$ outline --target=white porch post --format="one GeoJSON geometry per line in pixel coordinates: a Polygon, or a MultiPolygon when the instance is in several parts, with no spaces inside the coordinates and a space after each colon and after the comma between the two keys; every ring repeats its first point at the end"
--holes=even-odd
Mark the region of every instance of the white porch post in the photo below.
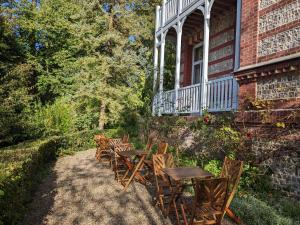
{"type": "MultiPolygon", "coordinates": [[[[159,43],[156,32],[158,31],[159,27],[159,14],[160,6],[157,6],[156,9],[156,18],[155,33],[154,54],[154,69],[153,86],[153,93],[155,96],[156,92],[156,87],[158,72],[158,45],[159,43]]],[[[155,104],[153,101],[152,114],[154,117],[155,115],[155,104]]]]}
{"type": "Polygon", "coordinates": [[[159,90],[159,115],[160,117],[162,113],[163,99],[163,91],[164,73],[164,65],[165,47],[165,39],[166,33],[167,31],[161,33],[160,50],[160,73],[159,90]]]}
{"type": "Polygon", "coordinates": [[[174,86],[175,92],[175,103],[174,108],[176,114],[178,111],[178,91],[180,87],[180,76],[181,58],[181,52],[182,34],[182,29],[185,19],[181,20],[179,20],[176,27],[177,35],[176,55],[176,62],[175,79],[175,88],[174,86]]]}
{"type": "Polygon", "coordinates": [[[203,114],[203,110],[207,108],[207,90],[208,76],[208,72],[209,52],[209,45],[210,25],[210,10],[212,5],[209,4],[213,4],[213,1],[209,2],[209,0],[205,0],[204,17],[204,32],[203,51],[203,59],[202,86],[202,91],[200,108],[200,112],[201,116],[203,114]]]}
{"type": "Polygon", "coordinates": [[[159,43],[156,32],[158,31],[159,25],[159,14],[160,6],[157,6],[156,9],[156,20],[155,31],[155,35],[154,52],[154,74],[153,91],[155,94],[155,89],[157,80],[158,68],[157,69],[158,65],[158,45],[159,43]]]}

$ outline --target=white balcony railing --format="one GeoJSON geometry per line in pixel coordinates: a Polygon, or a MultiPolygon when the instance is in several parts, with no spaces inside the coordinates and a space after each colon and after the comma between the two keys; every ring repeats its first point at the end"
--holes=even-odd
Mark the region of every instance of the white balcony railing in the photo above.
{"type": "Polygon", "coordinates": [[[207,89],[207,93],[205,98],[206,102],[206,105],[204,105],[202,97],[202,84],[198,84],[185,87],[179,89],[178,92],[177,108],[175,108],[175,90],[167,91],[162,93],[161,103],[159,94],[155,95],[153,102],[153,114],[158,115],[160,109],[161,114],[172,114],[176,113],[180,114],[199,113],[203,110],[207,110],[210,112],[216,112],[229,111],[236,110],[238,105],[238,84],[233,76],[229,76],[227,77],[208,81],[206,85],[207,89]]]}
{"type": "Polygon", "coordinates": [[[157,18],[157,28],[158,30],[162,27],[176,19],[178,14],[179,15],[189,10],[193,11],[193,9],[195,9],[200,6],[198,5],[204,4],[204,0],[166,0],[164,4],[159,8],[157,18]]]}

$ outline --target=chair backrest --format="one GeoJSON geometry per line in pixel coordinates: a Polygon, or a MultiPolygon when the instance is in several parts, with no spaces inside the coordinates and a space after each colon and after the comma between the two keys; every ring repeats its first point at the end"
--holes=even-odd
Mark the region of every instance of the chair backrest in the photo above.
{"type": "Polygon", "coordinates": [[[162,170],[162,169],[167,168],[172,168],[175,166],[174,159],[172,154],[156,154],[154,155],[153,156],[153,164],[154,174],[156,178],[159,178],[165,181],[167,181],[167,177],[166,176],[162,170]]]}
{"type": "Polygon", "coordinates": [[[145,150],[148,154],[147,157],[151,154],[151,150],[153,145],[153,138],[149,137],[147,143],[145,150]]]}
{"type": "Polygon", "coordinates": [[[97,134],[99,135],[95,135],[94,138],[96,140],[97,140],[101,138],[106,137],[102,134],[97,134]]]}
{"type": "MultiPolygon", "coordinates": [[[[202,179],[198,180],[194,183],[195,195],[195,202],[193,210],[193,215],[195,215],[197,211],[196,206],[200,208],[205,207],[213,208],[214,209],[221,212],[214,220],[216,221],[212,222],[212,221],[204,224],[221,224],[222,217],[222,213],[226,212],[225,211],[226,203],[228,192],[228,178],[214,178],[212,179],[202,179]]],[[[209,218],[213,215],[210,216],[206,214],[210,211],[206,212],[205,210],[200,210],[200,215],[201,217],[201,212],[205,212],[205,215],[202,215],[203,218],[209,218]]]]}
{"type": "Polygon", "coordinates": [[[125,151],[129,151],[134,149],[132,145],[133,144],[127,143],[124,143],[116,145],[114,151],[115,149],[115,153],[125,151]]]}
{"type": "Polygon", "coordinates": [[[99,145],[99,141],[100,139],[106,137],[104,135],[100,134],[97,135],[96,136],[95,134],[94,139],[98,148],[99,145]]]}
{"type": "Polygon", "coordinates": [[[124,134],[124,135],[122,139],[123,144],[124,143],[128,143],[129,141],[129,134],[124,134]]]}
{"type": "Polygon", "coordinates": [[[106,150],[110,149],[110,139],[103,136],[100,137],[99,135],[96,140],[97,148],[101,150],[106,150]]]}
{"type": "Polygon", "coordinates": [[[168,143],[166,142],[161,142],[158,144],[157,153],[155,154],[166,154],[168,147],[168,143]]]}
{"type": "Polygon", "coordinates": [[[230,207],[229,206],[233,198],[238,186],[238,184],[240,180],[243,168],[243,162],[238,160],[232,160],[227,157],[225,157],[221,173],[220,177],[224,177],[229,179],[228,184],[229,182],[229,191],[226,207],[230,207]]]}

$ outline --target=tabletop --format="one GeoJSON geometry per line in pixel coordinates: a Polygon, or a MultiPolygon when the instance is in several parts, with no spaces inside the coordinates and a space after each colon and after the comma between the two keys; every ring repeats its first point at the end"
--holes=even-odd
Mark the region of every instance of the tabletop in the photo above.
{"type": "Polygon", "coordinates": [[[139,156],[147,155],[148,153],[145,151],[129,150],[130,151],[126,151],[118,152],[119,155],[123,157],[126,157],[139,156]]]}
{"type": "Polygon", "coordinates": [[[212,174],[198,167],[181,167],[177,168],[168,168],[162,169],[162,171],[173,179],[173,180],[178,181],[186,179],[198,178],[202,179],[209,178],[213,176],[212,174]]]}

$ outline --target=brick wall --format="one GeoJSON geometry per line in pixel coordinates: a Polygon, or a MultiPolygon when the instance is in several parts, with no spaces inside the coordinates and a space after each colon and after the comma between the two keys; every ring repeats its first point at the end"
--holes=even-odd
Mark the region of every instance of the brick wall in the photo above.
{"type": "Polygon", "coordinates": [[[243,0],[242,3],[242,7],[241,28],[241,32],[240,55],[240,66],[242,67],[254,64],[256,63],[257,43],[258,18],[258,14],[259,0],[243,0]]]}
{"type": "Polygon", "coordinates": [[[241,46],[241,67],[252,65],[257,63],[270,61],[270,60],[294,54],[300,51],[300,0],[244,0],[242,7],[241,46]]]}

